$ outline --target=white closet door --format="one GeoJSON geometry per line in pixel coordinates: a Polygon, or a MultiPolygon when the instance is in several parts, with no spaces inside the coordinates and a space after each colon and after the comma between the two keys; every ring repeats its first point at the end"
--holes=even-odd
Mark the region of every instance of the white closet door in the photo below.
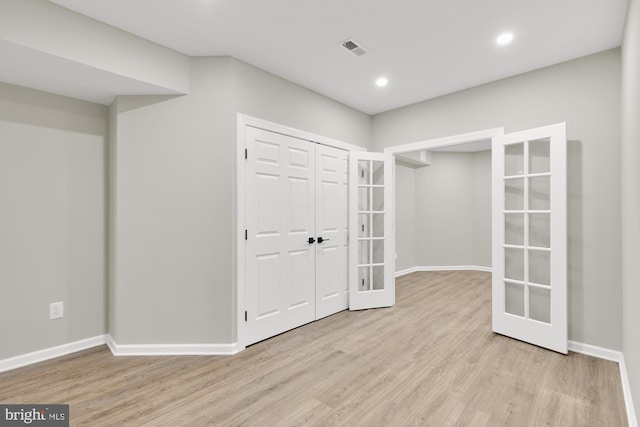
{"type": "Polygon", "coordinates": [[[315,239],[315,144],[295,138],[247,126],[246,131],[247,164],[246,173],[246,222],[247,226],[246,257],[246,343],[251,344],[315,320],[315,245],[308,239],[315,239]]]}
{"type": "Polygon", "coordinates": [[[390,154],[362,152],[351,152],[349,162],[350,193],[349,198],[350,259],[349,276],[349,309],[354,310],[392,306],[395,302],[395,285],[393,251],[392,193],[393,185],[392,159],[390,154]]]}
{"type": "Polygon", "coordinates": [[[316,181],[316,233],[317,237],[316,250],[316,318],[319,319],[346,309],[348,305],[348,160],[348,151],[322,145],[316,145],[316,164],[317,168],[316,181]]]}
{"type": "Polygon", "coordinates": [[[493,180],[493,330],[498,333],[567,354],[567,249],[566,138],[565,123],[558,124],[495,137],[492,145],[493,180]]]}

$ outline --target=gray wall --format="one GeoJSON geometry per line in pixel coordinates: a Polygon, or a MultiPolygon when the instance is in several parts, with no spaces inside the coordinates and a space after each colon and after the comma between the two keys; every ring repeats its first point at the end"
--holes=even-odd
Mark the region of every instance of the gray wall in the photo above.
{"type": "Polygon", "coordinates": [[[473,227],[472,214],[473,210],[472,181],[473,155],[466,153],[445,153],[433,152],[431,165],[416,170],[415,198],[416,210],[416,264],[422,266],[472,265],[474,261],[473,227]]]}
{"type": "Polygon", "coordinates": [[[189,95],[174,97],[128,96],[117,99],[117,130],[115,157],[111,159],[117,179],[111,191],[117,193],[117,207],[114,222],[115,255],[110,290],[114,297],[114,339],[119,344],[232,343],[235,339],[235,146],[236,113],[240,112],[356,144],[365,144],[370,138],[370,117],[320,95],[229,57],[193,58],[191,65],[191,91],[189,95]]]}
{"type": "Polygon", "coordinates": [[[396,162],[395,171],[395,180],[394,188],[398,190],[394,192],[395,200],[395,238],[397,258],[395,262],[395,268],[396,272],[411,268],[417,266],[415,257],[416,251],[416,204],[415,181],[415,169],[401,165],[396,162]]]}
{"type": "Polygon", "coordinates": [[[472,220],[474,224],[473,228],[474,238],[473,242],[474,246],[474,265],[488,267],[492,267],[492,180],[491,157],[491,150],[478,152],[473,154],[473,161],[472,168],[473,180],[472,184],[473,210],[472,220]]]}
{"type": "Polygon", "coordinates": [[[398,256],[396,260],[396,272],[415,267],[472,266],[491,267],[491,151],[482,151],[474,153],[432,152],[431,157],[431,165],[414,169],[396,164],[396,252],[398,256]]]}
{"type": "Polygon", "coordinates": [[[228,58],[194,58],[191,65],[191,94],[183,96],[124,96],[117,99],[117,120],[116,155],[111,160],[115,165],[117,204],[114,220],[115,233],[114,262],[110,288],[114,295],[114,328],[112,335],[117,344],[153,344],[220,343],[231,342],[231,262],[230,241],[231,157],[233,140],[232,89],[230,82],[230,62],[228,58]]]}
{"type": "Polygon", "coordinates": [[[368,148],[372,141],[371,124],[371,116],[356,110],[296,84],[290,82],[239,60],[232,58],[233,77],[235,84],[236,111],[245,114],[339,140],[368,148]]]}
{"type": "Polygon", "coordinates": [[[640,416],[640,327],[640,284],[637,267],[640,249],[640,165],[640,0],[630,0],[627,20],[622,49],[622,207],[622,250],[623,350],[635,407],[636,414],[640,416]]]}
{"type": "Polygon", "coordinates": [[[482,266],[491,267],[491,160],[490,151],[473,153],[433,152],[431,156],[432,162],[430,166],[415,169],[411,175],[402,169],[396,169],[396,231],[397,235],[396,246],[398,257],[396,264],[396,272],[410,267],[437,266],[482,266]]]}
{"type": "Polygon", "coordinates": [[[100,335],[106,333],[106,184],[105,155],[107,132],[107,109],[103,106],[11,85],[0,83],[0,264],[0,359],[100,335]],[[64,301],[64,319],[49,320],[49,302],[64,301]]]}
{"type": "Polygon", "coordinates": [[[509,132],[566,121],[570,141],[568,173],[569,207],[569,337],[573,340],[614,349],[622,349],[622,335],[620,331],[622,302],[620,276],[620,50],[615,49],[528,73],[374,116],[373,121],[374,148],[381,151],[384,147],[501,126],[509,132]]]}

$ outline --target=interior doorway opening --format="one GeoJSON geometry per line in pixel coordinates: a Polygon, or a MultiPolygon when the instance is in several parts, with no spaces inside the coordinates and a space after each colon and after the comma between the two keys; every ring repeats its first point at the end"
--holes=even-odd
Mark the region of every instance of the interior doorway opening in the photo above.
{"type": "Polygon", "coordinates": [[[417,271],[442,270],[470,270],[491,271],[491,144],[493,136],[503,134],[502,127],[392,147],[385,150],[395,156],[395,190],[396,277],[417,271]]]}
{"type": "MultiPolygon", "coordinates": [[[[566,122],[505,134],[501,128],[395,147],[385,150],[411,165],[427,166],[439,149],[461,151],[491,141],[491,196],[483,198],[491,205],[490,233],[492,284],[492,328],[494,332],[565,354],[567,353],[567,229],[566,122]]],[[[462,206],[451,212],[452,216],[468,208],[473,219],[473,208],[462,206]]],[[[419,235],[417,242],[438,237],[435,231],[431,236],[419,235]]],[[[436,247],[442,252],[446,246],[441,241],[436,247]]],[[[415,218],[418,225],[430,218],[415,218]]],[[[461,245],[454,245],[454,253],[460,253],[461,245]]],[[[460,220],[460,227],[469,226],[460,220]]],[[[425,268],[414,267],[414,272],[425,268]]],[[[468,265],[466,269],[478,269],[468,265]]],[[[448,179],[457,179],[455,174],[448,179]]],[[[412,272],[411,268],[401,272],[412,272]]]]}

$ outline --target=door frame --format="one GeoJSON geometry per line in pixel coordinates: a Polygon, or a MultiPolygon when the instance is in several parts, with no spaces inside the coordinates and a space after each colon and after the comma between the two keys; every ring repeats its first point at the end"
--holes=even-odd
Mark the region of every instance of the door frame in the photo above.
{"type": "Polygon", "coordinates": [[[395,161],[397,155],[439,148],[448,147],[489,140],[493,146],[493,138],[504,134],[504,127],[498,128],[493,128],[460,134],[403,144],[385,148],[383,152],[392,154],[394,161],[392,164],[392,173],[394,185],[393,191],[392,218],[392,238],[391,243],[393,251],[394,266],[396,257],[395,246],[396,214],[396,168],[395,161]]]}
{"type": "Polygon", "coordinates": [[[246,127],[249,126],[272,132],[294,137],[300,139],[349,151],[367,151],[366,148],[284,125],[250,116],[242,113],[238,113],[236,125],[236,173],[234,213],[236,235],[232,241],[235,246],[232,250],[236,255],[235,281],[232,276],[232,282],[236,283],[235,293],[231,292],[235,298],[235,305],[232,301],[232,307],[235,306],[235,325],[232,325],[232,330],[236,333],[234,349],[238,352],[246,349],[246,339],[244,315],[245,305],[245,287],[246,283],[245,270],[246,266],[245,239],[246,220],[244,215],[245,211],[246,180],[245,175],[245,151],[246,127]]]}
{"type": "Polygon", "coordinates": [[[384,153],[390,153],[394,156],[400,154],[404,154],[412,152],[440,148],[465,144],[473,142],[478,142],[484,140],[491,139],[496,136],[505,134],[503,126],[498,128],[493,128],[477,131],[461,134],[453,135],[445,137],[426,140],[389,147],[384,149],[384,153]]]}

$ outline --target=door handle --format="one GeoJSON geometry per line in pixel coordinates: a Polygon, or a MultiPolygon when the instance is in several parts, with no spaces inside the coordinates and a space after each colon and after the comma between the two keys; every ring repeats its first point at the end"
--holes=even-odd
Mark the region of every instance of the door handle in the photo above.
{"type": "Polygon", "coordinates": [[[317,241],[319,242],[317,243],[323,243],[324,241],[328,241],[331,239],[326,239],[322,237],[318,237],[317,241]]]}
{"type": "Polygon", "coordinates": [[[309,237],[308,240],[308,244],[312,244],[315,243],[315,239],[313,237],[309,237]]]}

